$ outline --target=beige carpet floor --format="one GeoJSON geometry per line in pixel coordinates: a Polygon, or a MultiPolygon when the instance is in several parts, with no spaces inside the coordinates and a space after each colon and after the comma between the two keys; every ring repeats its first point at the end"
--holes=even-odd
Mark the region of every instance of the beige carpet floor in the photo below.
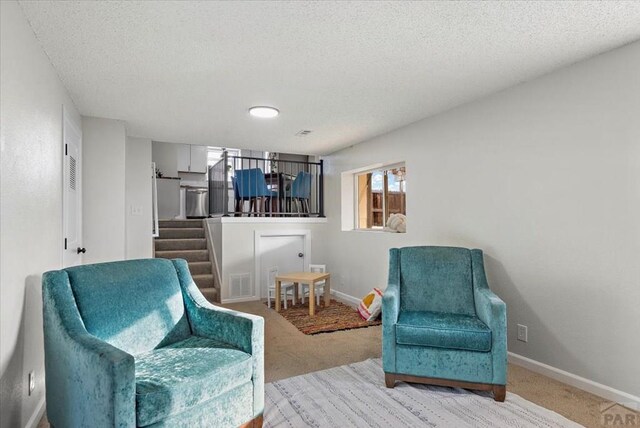
{"type": "MultiPolygon", "coordinates": [[[[356,362],[375,357],[381,357],[381,326],[377,326],[354,330],[343,331],[314,335],[305,335],[273,310],[257,302],[226,305],[233,309],[265,317],[265,373],[267,382],[356,362]]],[[[510,363],[508,370],[508,380],[507,391],[511,391],[530,401],[556,412],[587,427],[600,427],[600,406],[604,399],[510,363]]]]}
{"type": "MultiPolygon", "coordinates": [[[[265,317],[265,375],[268,382],[381,356],[381,326],[313,335],[305,335],[273,310],[258,302],[251,302],[227,305],[229,308],[265,317]]],[[[587,427],[601,427],[599,407],[606,400],[515,365],[509,364],[507,391],[511,391],[530,401],[556,412],[587,427]]],[[[41,428],[50,427],[45,416],[37,427],[41,428]]]]}

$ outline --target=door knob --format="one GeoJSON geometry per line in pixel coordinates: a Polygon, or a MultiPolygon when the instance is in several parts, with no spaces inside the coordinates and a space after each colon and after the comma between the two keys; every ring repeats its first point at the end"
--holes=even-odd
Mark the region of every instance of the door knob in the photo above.
{"type": "Polygon", "coordinates": [[[304,258],[304,254],[300,252],[299,254],[298,252],[298,257],[302,258],[303,256],[304,258]]]}
{"type": "Polygon", "coordinates": [[[77,254],[86,253],[86,248],[84,248],[78,247],[77,250],[77,254]]]}

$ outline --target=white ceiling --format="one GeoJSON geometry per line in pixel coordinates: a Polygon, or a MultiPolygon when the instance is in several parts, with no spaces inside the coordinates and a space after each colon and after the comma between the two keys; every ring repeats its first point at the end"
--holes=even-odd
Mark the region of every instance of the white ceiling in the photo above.
{"type": "Polygon", "coordinates": [[[129,134],[165,141],[289,152],[325,154],[464,103],[640,38],[640,2],[185,2],[39,2],[21,1],[22,8],[47,54],[82,114],[126,120],[129,134]],[[253,105],[273,105],[282,111],[276,120],[251,119],[246,110],[253,105]],[[314,131],[306,137],[293,136],[302,128],[314,131]]]}

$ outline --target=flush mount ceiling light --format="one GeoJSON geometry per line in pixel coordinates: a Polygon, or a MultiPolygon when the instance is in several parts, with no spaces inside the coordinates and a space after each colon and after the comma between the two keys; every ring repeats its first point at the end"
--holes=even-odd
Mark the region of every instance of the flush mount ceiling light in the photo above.
{"type": "Polygon", "coordinates": [[[273,118],[279,115],[279,110],[273,107],[265,106],[256,106],[249,108],[249,114],[254,117],[263,118],[273,118]]]}

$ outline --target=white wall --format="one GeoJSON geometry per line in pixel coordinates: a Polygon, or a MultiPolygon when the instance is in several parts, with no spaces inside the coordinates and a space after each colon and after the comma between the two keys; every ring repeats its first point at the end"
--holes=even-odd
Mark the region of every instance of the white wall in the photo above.
{"type": "Polygon", "coordinates": [[[507,302],[510,351],[632,394],[640,395],[639,333],[640,325],[640,157],[640,41],[462,107],[422,121],[326,157],[329,230],[324,237],[331,245],[327,261],[340,279],[334,281],[335,287],[351,295],[361,296],[374,286],[386,286],[387,252],[389,247],[413,245],[450,245],[485,249],[485,261],[491,286],[507,302]],[[394,234],[340,231],[340,172],[375,163],[406,160],[408,187],[408,234],[394,234]],[[515,323],[529,326],[529,343],[515,341],[515,323]]]}
{"type": "Polygon", "coordinates": [[[218,219],[207,219],[207,228],[205,229],[208,234],[208,237],[210,256],[214,264],[213,269],[218,269],[218,274],[222,275],[222,222],[218,219]]]}
{"type": "Polygon", "coordinates": [[[172,143],[157,142],[153,140],[152,145],[152,159],[156,164],[156,168],[162,172],[165,177],[178,177],[177,166],[177,145],[172,143]]]}
{"type": "Polygon", "coordinates": [[[62,259],[62,105],[80,128],[80,117],[71,100],[33,34],[18,4],[12,1],[0,3],[0,110],[1,114],[0,143],[1,172],[0,189],[0,427],[21,427],[32,421],[36,421],[44,403],[44,370],[42,324],[41,275],[44,271],[61,268],[62,259]],[[36,388],[32,396],[28,396],[27,377],[32,369],[36,374],[36,388]]]}
{"type": "Polygon", "coordinates": [[[150,139],[127,137],[126,150],[125,200],[126,238],[126,259],[150,258],[153,254],[152,219],[152,174],[151,165],[152,147],[150,139]]]}
{"type": "Polygon", "coordinates": [[[87,251],[84,257],[84,263],[93,263],[120,260],[125,259],[126,240],[125,235],[125,174],[126,138],[124,121],[87,117],[82,117],[83,141],[83,235],[84,245],[87,251]]]}

